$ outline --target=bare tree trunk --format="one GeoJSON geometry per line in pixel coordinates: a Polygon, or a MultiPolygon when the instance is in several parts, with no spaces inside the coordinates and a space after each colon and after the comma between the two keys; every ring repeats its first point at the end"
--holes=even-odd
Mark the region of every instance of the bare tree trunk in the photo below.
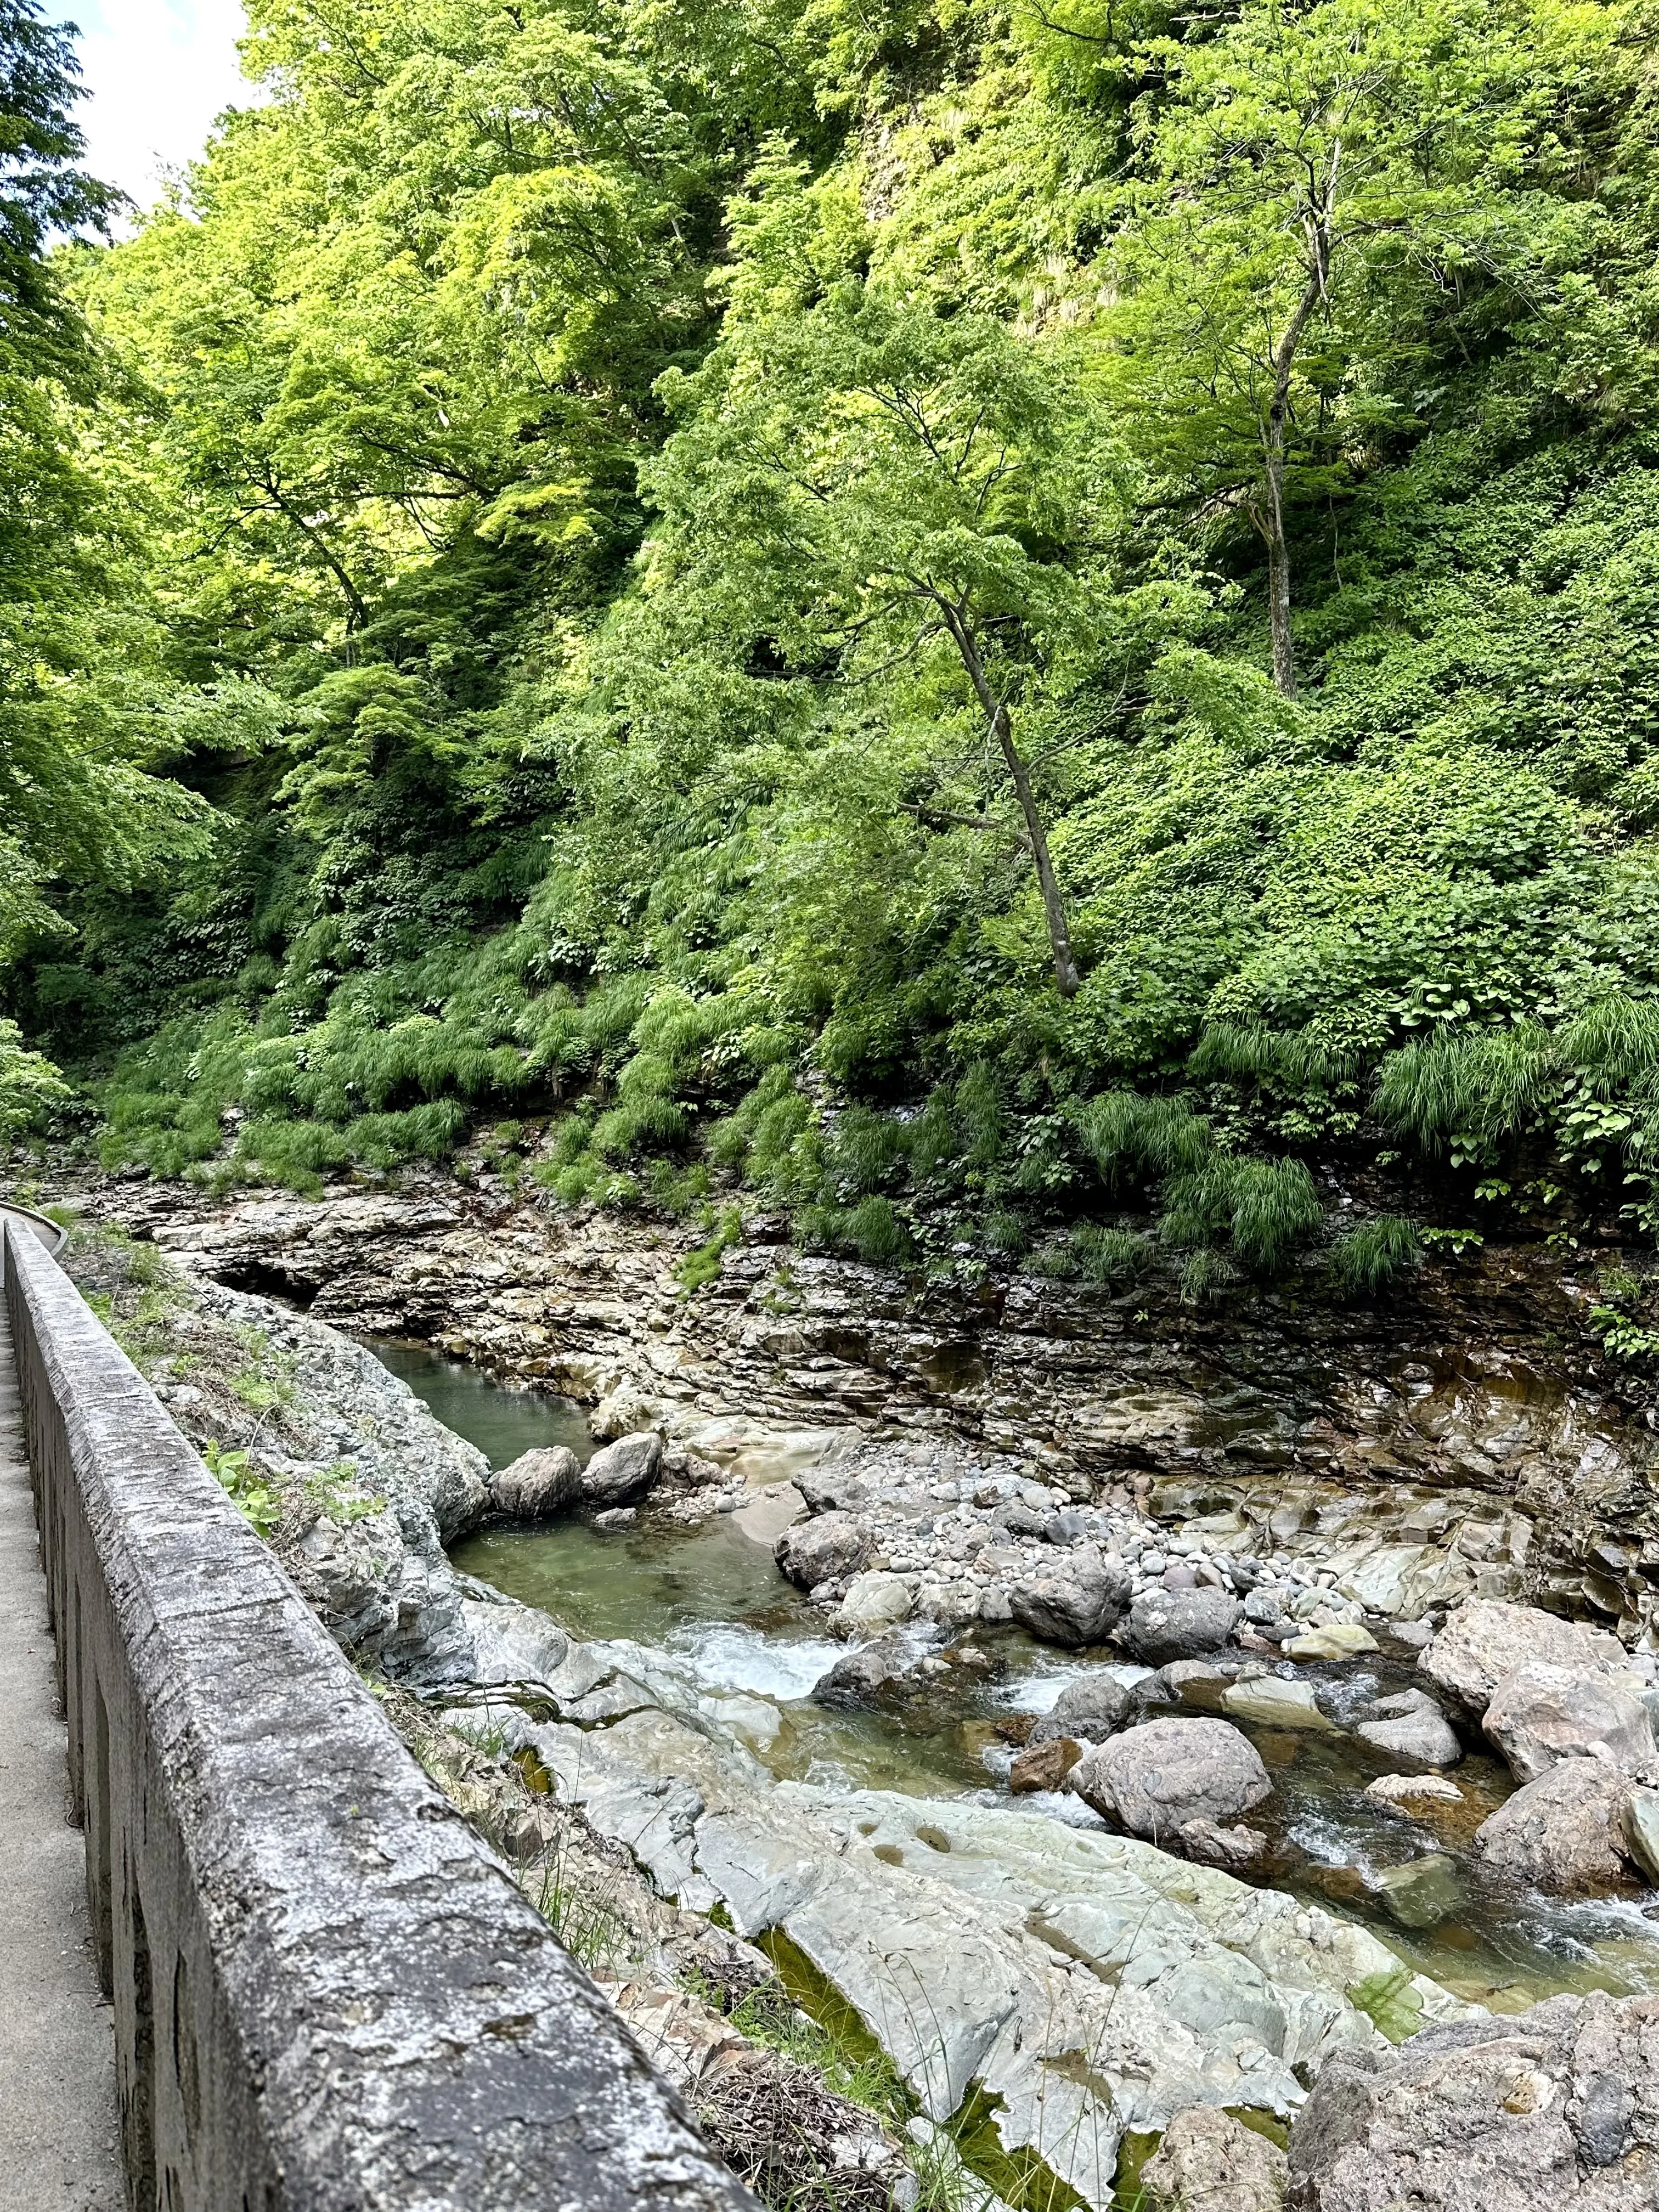
{"type": "Polygon", "coordinates": [[[1027,765],[1015,742],[1007,704],[997,697],[991,685],[973,635],[957,607],[941,599],[936,601],[999,744],[1021,810],[1037,874],[1051,945],[1057,987],[1063,997],[1075,996],[1080,980],[1072,947],[1066,909],[1054,872],[1042,817],[1033,793],[1027,765]]]}
{"type": "Polygon", "coordinates": [[[1334,145],[1322,194],[1310,200],[1303,222],[1307,246],[1307,282],[1282,339],[1272,356],[1273,392],[1264,431],[1265,483],[1263,499],[1251,501],[1250,513],[1266,544],[1268,559],[1268,602],[1274,683],[1282,696],[1294,700],[1297,692],[1291,631],[1291,573],[1284,520],[1284,493],[1287,453],[1291,382],[1299,343],[1317,307],[1327,298],[1334,228],[1337,183],[1342,150],[1340,139],[1334,145]]]}

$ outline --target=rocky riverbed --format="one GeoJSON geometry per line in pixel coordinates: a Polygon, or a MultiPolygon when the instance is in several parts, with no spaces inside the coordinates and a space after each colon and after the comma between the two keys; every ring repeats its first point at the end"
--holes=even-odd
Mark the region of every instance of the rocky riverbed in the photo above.
{"type": "MultiPolygon", "coordinates": [[[[1296,1316],[1271,1316],[1252,1338],[1151,1340],[1152,1316],[1085,1293],[1032,1288],[1053,1340],[1022,1336],[1016,1285],[971,1338],[951,1338],[866,1271],[770,1256],[699,1313],[665,1288],[672,1249],[605,1235],[604,1296],[566,1297],[583,1254],[554,1251],[547,1226],[420,1215],[422,1201],[345,1199],[313,1209],[258,1200],[205,1223],[140,1219],[191,1267],[146,1364],[181,1425],[258,1489],[272,1540],[348,1650],[423,1693],[498,1759],[528,1764],[688,1912],[786,1942],[877,2033],[924,2118],[939,2125],[984,2098],[998,2151],[1102,2206],[1156,2134],[1168,2185],[1191,2193],[1206,2157],[1231,2190],[1282,2191],[1285,2175],[1202,2120],[1229,2107],[1296,2125],[1288,2174],[1296,2203],[1358,2205],[1352,2148],[1399,2126],[1400,2035],[1478,2097],[1507,2041],[1424,1964],[1412,1933],[1453,1921],[1468,1880],[1580,1893],[1624,1915],[1625,1988],[1640,1989],[1658,1804],[1645,1578],[1644,1415],[1594,1376],[1549,1378],[1520,1291],[1476,1358],[1361,1329],[1271,1383],[1265,1361],[1302,1337],[1296,1316]],[[582,1635],[451,1565],[445,1549],[506,1504],[585,1518],[598,1537],[727,1524],[775,1550],[827,1662],[793,1699],[721,1681],[663,1644],[582,1635]],[[416,1334],[586,1397],[610,1449],[538,1471],[536,1498],[439,1425],[325,1314],[416,1334]],[[975,1706],[979,1784],[892,1790],[789,1762],[804,1689],[814,1710],[903,1717],[942,1699],[975,1706]],[[1315,1770],[1401,1847],[1369,1869],[1313,1851],[1295,1777],[1315,1770]],[[1072,1670],[1058,1699],[1007,1658],[1024,1631],[1072,1670]],[[818,1350],[863,1293],[864,1364],[818,1350]],[[1626,1548],[1592,1607],[1593,1546],[1626,1548]],[[794,1298],[787,1346],[767,1340],[780,1296],[794,1298]],[[1326,2081],[1369,2081],[1329,2120],[1326,2081]],[[1589,1613],[1578,1626],[1520,1601],[1543,1596],[1589,1613]],[[1025,1413],[1000,1384],[1024,1353],[1025,1413]],[[624,1326],[611,1308],[630,1281],[641,1301],[624,1326]],[[877,1409],[859,1373],[890,1384],[877,1409]]],[[[1649,2203],[1644,1998],[1589,1991],[1534,2038],[1560,2202],[1649,2203]],[[1585,2036],[1620,2055],[1620,2093],[1583,2086],[1585,2036]]],[[[1500,2096],[1492,2117],[1492,2204],[1526,2167],[1500,2096]]]]}

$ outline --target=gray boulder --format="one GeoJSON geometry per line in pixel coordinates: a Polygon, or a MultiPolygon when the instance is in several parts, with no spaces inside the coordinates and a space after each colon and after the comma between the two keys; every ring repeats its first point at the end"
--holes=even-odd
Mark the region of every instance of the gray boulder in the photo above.
{"type": "Polygon", "coordinates": [[[1456,1705],[1477,1718],[1484,1713],[1501,1680],[1522,1664],[1534,1660],[1584,1674],[1625,1668],[1626,1656],[1617,1638],[1606,1632],[1582,1626],[1535,1608],[1495,1601],[1471,1600],[1459,1607],[1418,1659],[1419,1670],[1456,1705]]]}
{"type": "Polygon", "coordinates": [[[549,1517],[574,1502],[581,1490],[581,1468],[574,1453],[565,1446],[534,1449],[521,1455],[492,1477],[491,1498],[496,1510],[512,1518],[532,1521],[549,1517]]]}
{"type": "Polygon", "coordinates": [[[1630,1784],[1614,1767],[1599,1759],[1562,1760],[1516,1792],[1476,1830],[1473,1848],[1488,1869],[1533,1887],[1564,1894],[1594,1893],[1609,1888],[1624,1876],[1624,1814],[1630,1784]]]}
{"type": "Polygon", "coordinates": [[[810,1590],[826,1582],[848,1580],[858,1575],[866,1564],[873,1548],[869,1528],[846,1511],[832,1510],[793,1524],[780,1534],[774,1547],[774,1559],[785,1576],[799,1588],[810,1590]]]}
{"type": "Polygon", "coordinates": [[[1140,2188],[1149,2212],[1280,2212],[1288,2175],[1286,2154],[1261,2134],[1248,2128],[1218,2106],[1203,2106],[1175,2113],[1154,2155],[1140,2171],[1140,2188]]]}
{"type": "Polygon", "coordinates": [[[1592,1744],[1602,1745],[1614,1765],[1632,1773],[1653,1764],[1656,1749],[1650,1720],[1636,1685],[1629,1677],[1579,1673],[1540,1661],[1528,1661],[1513,1670],[1498,1682],[1482,1722],[1483,1731],[1522,1783],[1533,1781],[1563,1758],[1585,1754],[1592,1744]]]}
{"type": "Polygon", "coordinates": [[[1354,1732],[1361,1739],[1389,1755],[1437,1770],[1459,1763],[1463,1747],[1439,1705],[1423,1691],[1412,1690],[1375,1701],[1354,1732]]]}
{"type": "Polygon", "coordinates": [[[1097,1742],[1106,1740],[1121,1726],[1132,1705],[1132,1691],[1103,1668],[1066,1687],[1049,1712],[1039,1720],[1028,1740],[1033,1746],[1067,1737],[1097,1742]]]}
{"type": "Polygon", "coordinates": [[[1171,1849],[1186,1823],[1201,1820],[1227,1826],[1269,1796],[1271,1787],[1263,1762],[1247,1736],[1230,1723],[1214,1717],[1158,1719],[1127,1730],[1087,1753],[1068,1777],[1071,1789],[1101,1815],[1133,1834],[1171,1849]]]}
{"type": "Polygon", "coordinates": [[[1224,1647],[1243,1614],[1239,1601],[1219,1589],[1206,1587],[1191,1590],[1146,1592],[1136,1598],[1118,1638],[1137,1658],[1150,1665],[1161,1666],[1171,1661],[1206,1656],[1224,1647]]]}
{"type": "Polygon", "coordinates": [[[1073,1650],[1102,1642],[1121,1618],[1131,1589],[1129,1575],[1120,1561],[1103,1561],[1085,1557],[1058,1565],[1050,1572],[1014,1584],[1008,1594],[1012,1618],[1040,1640],[1073,1650]]]}
{"type": "Polygon", "coordinates": [[[1622,1814],[1626,1853],[1650,1884],[1659,1884],[1659,1790],[1648,1787],[1632,1787],[1622,1814]]]}
{"type": "Polygon", "coordinates": [[[1659,1996],[1615,1997],[1595,1993],[1552,1998],[1520,2014],[1426,2027],[1395,2051],[1340,2049],[1327,2058],[1291,2136],[1287,2212],[1650,2212],[1659,2197],[1653,2114],[1659,2106],[1659,1996]]]}
{"type": "Polygon", "coordinates": [[[919,1653],[910,1639],[897,1632],[890,1632],[850,1652],[836,1662],[814,1686],[811,1694],[815,1702],[828,1705],[855,1707],[872,1702],[884,1688],[910,1674],[916,1667],[919,1653]]]}
{"type": "Polygon", "coordinates": [[[662,1439],[653,1431],[642,1431],[623,1437],[596,1453],[580,1474],[580,1495],[586,1502],[607,1506],[629,1504],[645,1495],[656,1482],[663,1458],[662,1439]]]}

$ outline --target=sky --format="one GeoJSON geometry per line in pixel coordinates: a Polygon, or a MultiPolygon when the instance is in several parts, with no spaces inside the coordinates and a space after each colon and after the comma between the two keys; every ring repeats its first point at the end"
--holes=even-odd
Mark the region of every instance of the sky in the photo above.
{"type": "Polygon", "coordinates": [[[46,14],[80,25],[80,59],[89,96],[79,104],[78,118],[89,143],[86,166],[94,176],[123,188],[141,208],[152,204],[162,189],[164,171],[180,167],[199,153],[215,115],[228,105],[246,103],[252,93],[240,76],[234,43],[245,28],[241,0],[58,0],[46,14]]]}

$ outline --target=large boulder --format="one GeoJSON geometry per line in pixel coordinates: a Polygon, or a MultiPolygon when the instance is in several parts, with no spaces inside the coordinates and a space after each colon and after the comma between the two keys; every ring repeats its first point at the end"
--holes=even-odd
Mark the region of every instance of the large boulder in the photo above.
{"type": "Polygon", "coordinates": [[[1357,1725],[1354,1733],[1377,1750],[1422,1766],[1441,1769],[1459,1763],[1463,1747],[1439,1705],[1423,1691],[1413,1689],[1376,1700],[1367,1709],[1367,1717],[1357,1725]]]}
{"type": "Polygon", "coordinates": [[[1274,2143],[1213,2105],[1179,2111],[1171,2119],[1157,2152],[1140,2171],[1139,2185],[1149,2212],[1280,2212],[1288,2177],[1286,2154],[1274,2143]]]}
{"type": "Polygon", "coordinates": [[[622,1437],[597,1452],[581,1472],[580,1493],[584,1501],[605,1507],[628,1504],[645,1495],[653,1486],[662,1465],[663,1441],[655,1431],[646,1431],[622,1437]]]}
{"type": "Polygon", "coordinates": [[[1426,2027],[1394,2051],[1341,2049],[1327,2059],[1291,2132],[1286,2212],[1650,2212],[1659,2198],[1659,2162],[1654,2114],[1659,2107],[1659,1996],[1615,1997],[1598,1993],[1552,1998],[1520,2014],[1426,2027]]]}
{"type": "Polygon", "coordinates": [[[1185,1823],[1201,1820],[1223,1826],[1234,1822],[1271,1794],[1265,1765],[1246,1735],[1231,1723],[1214,1717],[1158,1719],[1127,1730],[1090,1751],[1070,1772],[1069,1786],[1097,1812],[1133,1834],[1173,1849],[1185,1823]]]}
{"type": "Polygon", "coordinates": [[[1112,1735],[1122,1723],[1133,1702],[1131,1690],[1103,1668],[1067,1686],[1032,1730],[1029,1741],[1033,1746],[1068,1737],[1097,1743],[1112,1735]]]}
{"type": "Polygon", "coordinates": [[[868,1527],[847,1511],[831,1510],[793,1524],[784,1530],[774,1546],[774,1559],[788,1580],[808,1591],[826,1582],[846,1580],[859,1574],[870,1559],[873,1542],[868,1527]]]}
{"type": "Polygon", "coordinates": [[[1617,1638],[1607,1632],[1571,1623],[1540,1610],[1497,1601],[1473,1600],[1460,1606],[1419,1659],[1419,1670],[1458,1706],[1477,1718],[1484,1713],[1501,1680],[1527,1662],[1540,1662],[1583,1674],[1624,1668],[1626,1656],[1617,1638]]]}
{"type": "Polygon", "coordinates": [[[491,1497],[495,1510],[513,1519],[533,1521],[550,1517],[574,1502],[581,1489],[581,1468],[574,1453],[566,1446],[556,1446],[527,1450],[492,1477],[491,1497]]]}
{"type": "Polygon", "coordinates": [[[1587,1894],[1607,1890],[1625,1875],[1623,1820],[1630,1784],[1610,1763],[1589,1758],[1560,1761],[1507,1799],[1476,1831],[1473,1847],[1488,1869],[1528,1885],[1563,1894],[1587,1894]]]}
{"type": "Polygon", "coordinates": [[[1066,1560],[1049,1572],[1013,1584],[1008,1595],[1012,1618],[1040,1640],[1073,1650],[1101,1642],[1121,1619],[1131,1586],[1129,1575],[1120,1561],[1085,1558],[1066,1560]]]}
{"type": "Polygon", "coordinates": [[[1603,1747],[1614,1765],[1631,1773],[1651,1766],[1657,1754],[1651,1723],[1633,1678],[1603,1674],[1589,1674],[1531,1660],[1515,1668],[1498,1682],[1482,1722],[1483,1730],[1521,1783],[1532,1782],[1563,1758],[1584,1755],[1594,1743],[1603,1747]]]}
{"type": "Polygon", "coordinates": [[[1171,1661],[1208,1656],[1225,1646],[1242,1615],[1241,1603],[1223,1589],[1207,1587],[1189,1590],[1151,1590],[1136,1598],[1118,1638],[1134,1656],[1150,1665],[1162,1666],[1171,1661]]]}

